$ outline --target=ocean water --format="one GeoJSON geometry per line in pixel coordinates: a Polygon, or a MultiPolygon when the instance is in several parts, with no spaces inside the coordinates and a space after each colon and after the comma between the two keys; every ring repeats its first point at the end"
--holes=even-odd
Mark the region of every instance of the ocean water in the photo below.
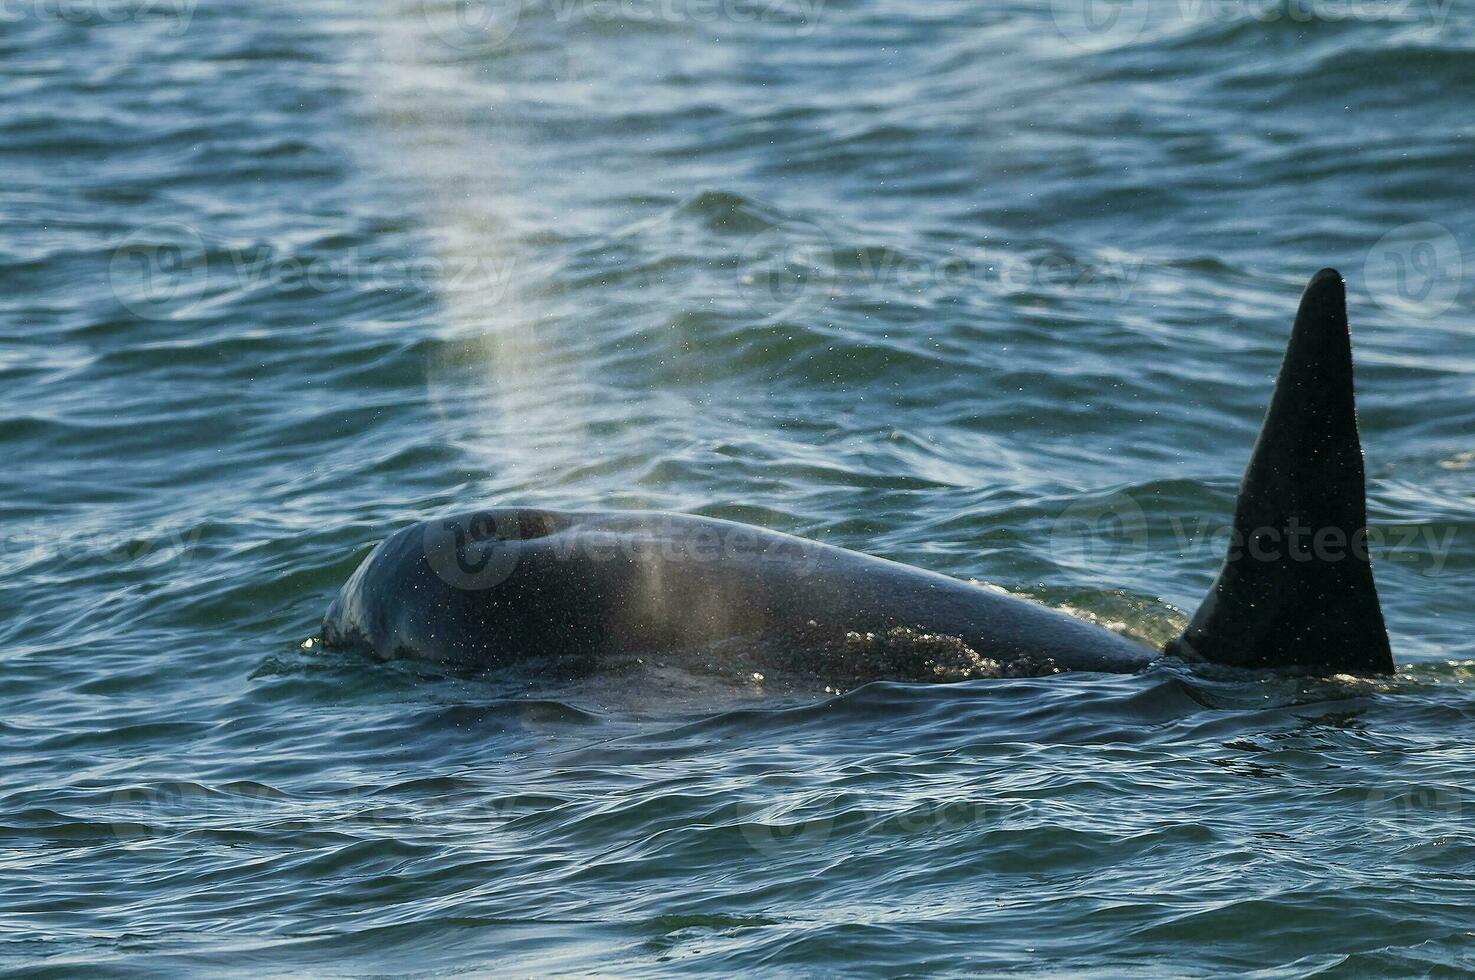
{"type": "Polygon", "coordinates": [[[31,975],[581,973],[1459,976],[1475,969],[1475,750],[1475,297],[1473,293],[1475,12],[1450,3],[904,3],[899,0],[407,0],[187,3],[20,0],[0,10],[0,848],[0,969],[31,975]],[[1379,581],[1399,670],[1393,679],[1308,679],[1160,665],[1133,676],[1073,675],[798,692],[681,669],[563,682],[372,661],[316,643],[326,603],[375,542],[407,522],[488,504],[658,508],[743,520],[998,585],[1162,641],[1183,625],[1217,570],[1224,529],[1305,279],[1329,264],[1348,277],[1379,581]]]}

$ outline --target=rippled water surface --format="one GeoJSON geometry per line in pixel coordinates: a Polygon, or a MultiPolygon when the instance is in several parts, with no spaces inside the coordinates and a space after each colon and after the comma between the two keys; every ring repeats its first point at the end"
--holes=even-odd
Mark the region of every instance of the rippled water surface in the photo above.
{"type": "Polygon", "coordinates": [[[1475,640],[1475,329],[1460,248],[1470,248],[1475,15],[1462,3],[1271,9],[1141,3],[1089,23],[1072,3],[751,2],[646,4],[226,3],[11,5],[0,36],[0,613],[0,967],[45,973],[673,973],[1451,975],[1473,969],[1475,640]],[[1002,586],[1159,639],[1173,635],[1207,588],[1302,283],[1327,264],[1349,280],[1378,572],[1400,673],[1384,681],[1298,679],[1161,665],[1134,676],[1076,675],[798,693],[672,667],[565,683],[372,662],[316,644],[326,603],[375,542],[409,521],[485,504],[658,508],[743,520],[1002,586]]]}

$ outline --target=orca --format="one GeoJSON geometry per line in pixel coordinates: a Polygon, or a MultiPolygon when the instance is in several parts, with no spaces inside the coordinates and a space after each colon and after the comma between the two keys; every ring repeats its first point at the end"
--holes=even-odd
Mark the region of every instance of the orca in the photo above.
{"type": "Polygon", "coordinates": [[[1184,631],[1163,649],[1021,597],[906,565],[748,525],[696,516],[647,512],[588,512],[503,506],[415,524],[386,538],[367,556],[331,603],[320,635],[325,646],[364,649],[384,659],[408,657],[486,668],[538,664],[572,672],[595,670],[624,658],[695,649],[718,652],[746,642],[852,676],[880,679],[893,669],[904,679],[1088,671],[1135,672],[1165,654],[1192,662],[1319,673],[1389,674],[1393,661],[1368,554],[1363,457],[1356,419],[1351,345],[1343,279],[1334,269],[1314,275],[1303,295],[1270,406],[1239,491],[1230,550],[1206,599],[1184,631]],[[869,672],[846,660],[878,658],[869,672]]]}

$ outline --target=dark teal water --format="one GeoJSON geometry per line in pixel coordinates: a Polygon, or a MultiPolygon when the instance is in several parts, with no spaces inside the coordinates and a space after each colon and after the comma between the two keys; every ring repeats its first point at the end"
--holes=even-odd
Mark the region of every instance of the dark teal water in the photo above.
{"type": "Polygon", "coordinates": [[[10,4],[0,31],[0,659],[0,968],[47,973],[558,973],[1455,975],[1474,969],[1475,717],[1475,330],[1469,284],[1475,19],[1468,5],[1133,6],[1089,24],[1071,3],[543,3],[468,7],[310,1],[290,4],[10,4]],[[739,519],[1001,585],[1162,640],[1206,590],[1302,283],[1324,264],[1349,278],[1380,585],[1400,671],[1389,681],[1305,680],[1160,666],[1138,675],[873,684],[832,697],[671,669],[560,685],[325,654],[314,639],[326,602],[376,540],[409,521],[490,503],[661,508],[739,519]]]}

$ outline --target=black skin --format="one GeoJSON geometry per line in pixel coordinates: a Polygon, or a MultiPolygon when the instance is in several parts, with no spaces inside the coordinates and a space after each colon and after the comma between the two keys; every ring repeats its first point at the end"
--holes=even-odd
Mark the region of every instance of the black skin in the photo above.
{"type": "Polygon", "coordinates": [[[894,631],[955,638],[979,656],[1037,673],[1061,670],[1136,671],[1157,654],[1148,646],[1042,605],[917,568],[759,528],[715,519],[675,514],[498,509],[414,525],[383,541],[344,588],[328,612],[323,635],[329,644],[365,646],[381,657],[411,656],[446,662],[498,667],[526,659],[594,667],[614,657],[700,647],[737,637],[784,638],[811,644],[841,641],[849,634],[884,634],[894,631]]]}
{"type": "MultiPolygon", "coordinates": [[[[820,658],[855,656],[855,637],[892,637],[923,650],[922,665],[944,677],[970,676],[967,666],[983,660],[1015,673],[1078,671],[1135,672],[1161,654],[1146,644],[1030,601],[917,568],[755,527],[687,515],[500,508],[413,525],[382,541],[342,589],[323,622],[325,644],[365,648],[381,658],[408,657],[487,667],[537,662],[568,670],[596,670],[623,657],[696,649],[746,638],[820,658]]],[[[1269,414],[1243,483],[1235,516],[1237,540],[1201,610],[1167,652],[1187,660],[1322,672],[1386,673],[1394,669],[1367,555],[1362,458],[1352,393],[1352,367],[1343,282],[1334,270],[1322,270],[1307,287],[1269,414]],[[1267,549],[1267,528],[1279,546],[1267,549]]]]}
{"type": "Polygon", "coordinates": [[[1327,268],[1314,277],[1304,293],[1271,404],[1242,483],[1233,521],[1236,543],[1190,626],[1168,649],[1178,655],[1251,668],[1292,665],[1315,672],[1391,673],[1394,665],[1368,553],[1364,466],[1355,408],[1352,354],[1344,285],[1339,274],[1327,268]]]}

